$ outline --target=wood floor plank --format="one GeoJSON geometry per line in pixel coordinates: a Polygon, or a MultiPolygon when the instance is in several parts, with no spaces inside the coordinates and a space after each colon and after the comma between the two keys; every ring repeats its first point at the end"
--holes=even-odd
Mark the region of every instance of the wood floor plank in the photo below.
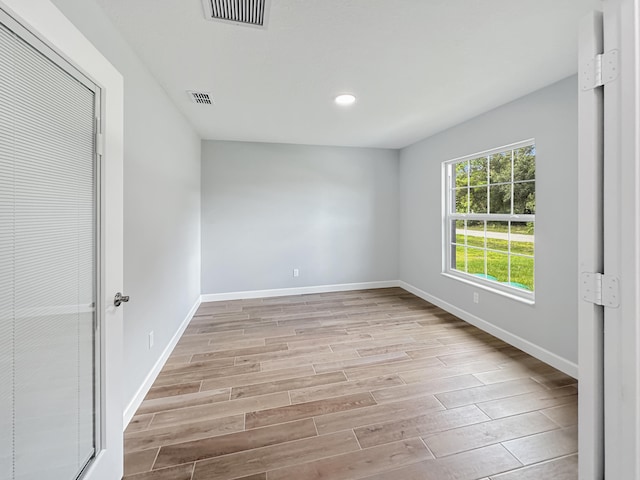
{"type": "Polygon", "coordinates": [[[402,289],[390,288],[202,303],[125,432],[126,479],[173,480],[375,479],[483,480],[544,478],[577,479],[575,459],[577,391],[574,379],[402,289]]]}
{"type": "Polygon", "coordinates": [[[387,354],[375,355],[360,358],[360,357],[348,360],[342,360],[331,362],[313,364],[316,373],[326,373],[332,371],[336,371],[352,369],[381,364],[387,364],[408,359],[408,357],[405,352],[395,352],[387,354]]]}
{"type": "Polygon", "coordinates": [[[517,468],[522,465],[500,445],[487,447],[442,458],[422,461],[393,471],[366,477],[366,480],[387,480],[391,479],[414,480],[475,480],[517,468]]]}
{"type": "Polygon", "coordinates": [[[194,464],[186,464],[182,465],[174,466],[164,469],[127,476],[124,477],[123,480],[191,480],[192,478],[194,468],[194,464]]]}
{"type": "Polygon", "coordinates": [[[372,339],[372,335],[363,333],[352,334],[337,336],[330,336],[310,339],[299,336],[291,339],[287,343],[290,349],[302,348],[315,345],[331,345],[346,342],[351,342],[372,339]]]}
{"type": "Polygon", "coordinates": [[[380,446],[335,456],[281,469],[269,471],[267,475],[270,480],[288,480],[292,479],[319,480],[327,479],[336,480],[348,480],[394,469],[409,464],[432,458],[432,456],[419,439],[411,439],[380,446]]]}
{"type": "Polygon", "coordinates": [[[273,344],[268,346],[264,345],[260,346],[231,349],[227,350],[223,350],[196,355],[193,356],[192,361],[193,362],[212,360],[223,358],[238,357],[261,354],[287,350],[287,346],[285,342],[284,344],[273,344]]]}
{"type": "Polygon", "coordinates": [[[349,380],[361,380],[365,378],[369,378],[375,376],[379,376],[396,373],[401,374],[404,372],[426,368],[437,365],[443,365],[436,357],[420,360],[405,360],[395,361],[391,363],[376,365],[370,365],[363,368],[354,368],[350,369],[345,372],[349,380]]]}
{"type": "Polygon", "coordinates": [[[351,342],[347,342],[330,345],[332,351],[336,352],[344,350],[353,350],[371,348],[382,347],[395,344],[402,343],[414,342],[413,337],[406,335],[402,335],[400,336],[390,336],[389,338],[370,340],[366,340],[351,342]]]}
{"type": "Polygon", "coordinates": [[[409,438],[426,436],[441,431],[482,422],[490,419],[474,405],[449,410],[435,411],[414,417],[401,420],[393,420],[383,423],[357,428],[354,431],[361,446],[366,448],[409,438]]]}
{"type": "Polygon", "coordinates": [[[140,451],[127,451],[124,456],[124,476],[150,471],[157,456],[159,450],[157,447],[140,451]]]}
{"type": "Polygon", "coordinates": [[[368,392],[382,388],[386,388],[394,386],[405,385],[399,375],[393,374],[388,376],[374,377],[358,381],[350,381],[302,389],[290,392],[290,396],[292,404],[307,402],[352,394],[368,392]]]}
{"type": "Polygon", "coordinates": [[[435,396],[448,408],[453,408],[465,405],[473,404],[501,398],[503,398],[537,391],[545,389],[540,384],[530,379],[521,379],[480,386],[467,389],[443,393],[435,396]]]}
{"type": "Polygon", "coordinates": [[[572,426],[567,428],[556,430],[505,442],[503,444],[517,459],[525,465],[528,465],[550,459],[571,454],[576,453],[578,448],[577,433],[577,426],[572,426]]]}
{"type": "MultiPolygon", "coordinates": [[[[339,362],[357,359],[360,358],[357,352],[353,351],[344,351],[335,353],[330,350],[329,346],[322,346],[328,350],[327,352],[308,355],[301,355],[290,358],[284,358],[277,360],[261,361],[261,367],[262,371],[271,371],[289,367],[293,361],[297,366],[305,365],[312,365],[323,364],[327,362],[339,362]]],[[[319,373],[329,373],[327,372],[316,372],[319,373]]],[[[294,348],[293,352],[297,352],[294,348]]],[[[332,370],[336,372],[340,370],[332,370]]]]}
{"type": "Polygon", "coordinates": [[[573,402],[568,404],[541,410],[541,412],[559,426],[564,427],[572,426],[578,424],[578,406],[576,402],[573,402]]]}
{"type": "Polygon", "coordinates": [[[556,371],[548,374],[531,377],[536,381],[546,387],[551,389],[571,385],[577,385],[577,380],[570,376],[563,373],[563,372],[556,371]]]}
{"type": "Polygon", "coordinates": [[[148,400],[144,400],[138,409],[138,413],[144,414],[147,413],[157,413],[162,411],[173,410],[179,408],[184,408],[193,406],[213,404],[228,401],[230,398],[230,388],[222,388],[224,389],[213,390],[202,392],[193,393],[156,398],[148,400]]]}
{"type": "Polygon", "coordinates": [[[527,412],[544,409],[556,406],[568,404],[577,403],[577,389],[574,385],[551,390],[543,389],[526,394],[503,398],[477,403],[478,407],[482,409],[486,414],[495,419],[527,412]]]}
{"type": "MultiPolygon", "coordinates": [[[[446,366],[438,364],[423,368],[400,372],[400,376],[406,384],[419,383],[430,380],[468,374],[473,374],[477,377],[478,372],[488,372],[500,369],[497,365],[489,362],[477,362],[455,366],[446,366]]],[[[410,354],[413,352],[406,352],[410,354]]]]}
{"type": "Polygon", "coordinates": [[[541,373],[550,373],[554,371],[553,367],[544,364],[536,367],[530,367],[519,362],[513,362],[512,364],[508,364],[499,369],[491,371],[476,373],[475,376],[485,384],[489,384],[498,383],[506,381],[527,378],[531,378],[537,376],[541,373]]]}
{"type": "Polygon", "coordinates": [[[181,373],[173,374],[171,373],[161,374],[155,379],[154,386],[162,386],[173,385],[195,381],[209,380],[228,377],[233,377],[250,373],[255,373],[260,371],[260,363],[253,363],[237,366],[233,366],[191,371],[186,373],[181,373]]]}
{"type": "Polygon", "coordinates": [[[262,372],[236,375],[232,376],[207,379],[203,381],[201,389],[203,391],[220,389],[221,388],[255,384],[278,380],[309,376],[315,374],[313,366],[306,366],[295,367],[267,372],[262,372]]]}
{"type": "MultiPolygon", "coordinates": [[[[331,353],[330,347],[323,345],[316,345],[308,347],[292,350],[286,348],[271,352],[266,352],[255,354],[237,355],[235,361],[235,365],[252,364],[250,363],[270,361],[281,359],[289,359],[306,355],[320,353],[331,353]]],[[[282,344],[274,344],[278,346],[282,344]]]]}
{"type": "Polygon", "coordinates": [[[499,363],[506,363],[511,361],[515,357],[521,356],[523,352],[514,353],[511,349],[503,348],[497,351],[489,352],[482,352],[470,351],[438,356],[442,363],[449,366],[480,361],[489,361],[499,363]]]}
{"type": "Polygon", "coordinates": [[[143,400],[150,400],[158,398],[163,398],[191,393],[197,393],[200,389],[201,381],[196,381],[192,382],[173,385],[154,387],[151,388],[143,400]]]}
{"type": "Polygon", "coordinates": [[[312,419],[305,419],[288,423],[265,427],[181,443],[169,445],[161,447],[154,465],[154,469],[216,457],[306,438],[318,436],[312,419]]]}
{"type": "Polygon", "coordinates": [[[419,397],[432,394],[439,394],[459,390],[465,390],[482,384],[479,380],[472,375],[461,375],[452,377],[438,378],[424,381],[420,383],[414,383],[410,385],[404,385],[391,388],[387,388],[371,391],[377,403],[387,403],[405,399],[419,397]]]}
{"type": "Polygon", "coordinates": [[[286,391],[290,391],[291,396],[297,390],[348,381],[343,372],[330,372],[330,373],[280,380],[250,385],[245,385],[231,388],[231,399],[235,399],[286,391]]]}
{"type": "Polygon", "coordinates": [[[357,394],[348,395],[321,400],[279,407],[257,411],[248,412],[245,418],[246,428],[249,429],[291,421],[304,418],[309,418],[326,414],[361,408],[377,404],[369,392],[357,394]]]}
{"type": "Polygon", "coordinates": [[[210,420],[223,417],[236,415],[251,410],[257,410],[270,408],[287,405],[291,402],[287,393],[282,392],[260,396],[241,399],[231,401],[191,407],[166,411],[155,414],[150,424],[150,428],[157,428],[188,423],[196,421],[210,420]]]}
{"type": "Polygon", "coordinates": [[[445,456],[535,434],[559,428],[556,424],[540,412],[532,412],[516,416],[503,418],[449,430],[422,438],[433,454],[437,457],[445,456]]]}
{"type": "Polygon", "coordinates": [[[190,423],[183,423],[167,427],[138,432],[126,433],[124,439],[125,451],[132,452],[178,443],[242,431],[244,428],[244,414],[240,414],[209,420],[197,420],[190,423]]]}
{"type": "Polygon", "coordinates": [[[153,414],[140,414],[136,413],[129,423],[126,428],[125,433],[130,433],[144,430],[148,428],[153,418],[153,414]]]}
{"type": "Polygon", "coordinates": [[[196,463],[193,480],[229,480],[244,476],[308,462],[361,449],[352,431],[345,431],[326,435],[275,445],[201,461],[196,463]]]}
{"type": "Polygon", "coordinates": [[[534,465],[529,467],[518,469],[514,471],[491,477],[491,480],[539,480],[543,479],[564,480],[578,480],[578,455],[571,455],[569,456],[534,465]]]}
{"type": "Polygon", "coordinates": [[[399,420],[416,417],[430,410],[442,410],[445,408],[436,399],[433,395],[385,404],[376,405],[358,409],[319,416],[315,418],[316,427],[321,435],[347,429],[351,429],[384,422],[394,419],[399,420]]]}

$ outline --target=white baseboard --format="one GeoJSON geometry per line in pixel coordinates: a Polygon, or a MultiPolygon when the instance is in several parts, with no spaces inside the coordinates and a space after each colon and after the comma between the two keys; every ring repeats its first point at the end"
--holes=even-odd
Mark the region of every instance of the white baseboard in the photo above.
{"type": "Polygon", "coordinates": [[[462,319],[488,333],[510,344],[548,364],[574,378],[578,378],[578,365],[547,350],[484,320],[441,299],[427,293],[403,281],[398,281],[398,286],[462,319]]]}
{"type": "Polygon", "coordinates": [[[369,289],[396,287],[400,284],[398,280],[392,280],[390,281],[379,281],[359,283],[339,284],[315,286],[286,288],[279,289],[259,290],[211,294],[204,294],[200,297],[202,302],[208,302],[232,300],[242,299],[263,298],[307,294],[369,289]]]}
{"type": "Polygon", "coordinates": [[[190,310],[174,335],[136,393],[125,409],[123,415],[123,424],[125,430],[148,392],[185,330],[201,304],[201,298],[198,298],[193,306],[190,310]]]}

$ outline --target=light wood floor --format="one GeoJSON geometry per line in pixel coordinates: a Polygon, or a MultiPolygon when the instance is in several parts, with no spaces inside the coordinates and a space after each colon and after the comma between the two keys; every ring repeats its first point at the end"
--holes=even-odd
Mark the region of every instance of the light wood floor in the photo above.
{"type": "Polygon", "coordinates": [[[396,288],[202,304],[125,433],[125,473],[130,480],[280,480],[396,479],[401,480],[482,480],[577,479],[577,386],[575,380],[403,290],[396,288]]]}

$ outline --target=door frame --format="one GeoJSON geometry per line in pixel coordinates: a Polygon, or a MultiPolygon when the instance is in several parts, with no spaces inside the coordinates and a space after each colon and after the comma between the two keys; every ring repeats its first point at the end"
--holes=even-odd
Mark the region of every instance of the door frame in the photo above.
{"type": "MultiPolygon", "coordinates": [[[[582,273],[603,272],[604,266],[603,209],[603,172],[604,166],[603,145],[604,139],[603,98],[603,88],[590,88],[584,73],[595,56],[603,51],[603,16],[601,12],[592,12],[581,21],[579,31],[579,77],[578,88],[579,149],[578,178],[578,282],[582,282],[582,273]]],[[[580,480],[602,480],[604,472],[604,340],[603,335],[604,307],[579,298],[578,304],[579,412],[579,466],[580,480]]]]}
{"type": "Polygon", "coordinates": [[[98,393],[102,408],[96,457],[81,477],[87,480],[110,480],[123,477],[123,437],[122,363],[123,321],[122,309],[113,307],[113,295],[123,288],[123,150],[124,96],[122,76],[108,61],[55,6],[50,0],[0,0],[0,7],[14,19],[88,78],[100,88],[101,119],[103,146],[99,161],[100,171],[99,199],[101,223],[98,230],[101,249],[99,261],[98,305],[100,309],[101,369],[98,393]]]}
{"type": "Polygon", "coordinates": [[[605,308],[604,337],[605,479],[640,480],[640,355],[640,46],[640,0],[605,0],[603,4],[604,18],[604,51],[618,50],[618,79],[605,85],[604,128],[604,266],[606,274],[618,278],[620,287],[620,308],[605,308]]]}

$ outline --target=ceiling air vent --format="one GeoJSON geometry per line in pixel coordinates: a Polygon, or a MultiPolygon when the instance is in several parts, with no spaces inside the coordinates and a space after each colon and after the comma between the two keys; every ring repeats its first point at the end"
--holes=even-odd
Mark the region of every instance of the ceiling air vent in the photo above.
{"type": "Polygon", "coordinates": [[[217,20],[230,22],[258,27],[265,27],[271,0],[202,0],[205,12],[205,17],[209,20],[217,20]]]}
{"type": "Polygon", "coordinates": [[[213,101],[211,97],[211,94],[207,92],[187,91],[193,103],[207,105],[212,105],[213,101]]]}

